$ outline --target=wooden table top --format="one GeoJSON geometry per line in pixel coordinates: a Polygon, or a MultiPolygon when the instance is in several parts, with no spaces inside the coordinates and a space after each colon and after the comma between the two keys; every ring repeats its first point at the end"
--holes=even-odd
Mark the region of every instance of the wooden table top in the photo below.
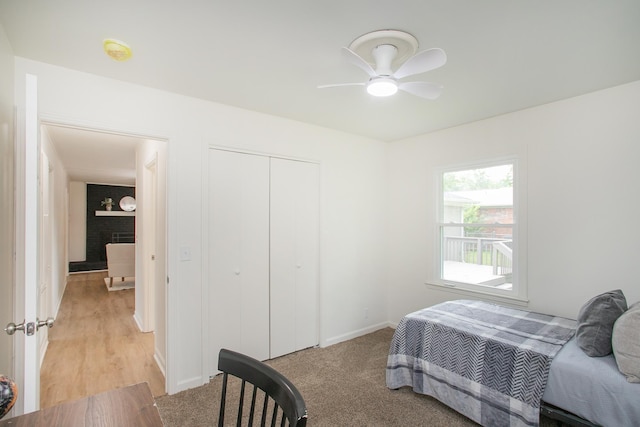
{"type": "Polygon", "coordinates": [[[85,427],[159,427],[163,424],[148,384],[142,383],[109,391],[74,401],[47,408],[31,413],[8,419],[0,420],[0,427],[41,427],[62,426],[85,427]]]}

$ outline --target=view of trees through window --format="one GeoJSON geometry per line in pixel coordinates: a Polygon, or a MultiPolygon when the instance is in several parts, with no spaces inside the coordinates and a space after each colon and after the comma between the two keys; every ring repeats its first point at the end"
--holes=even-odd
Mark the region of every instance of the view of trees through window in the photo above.
{"type": "Polygon", "coordinates": [[[443,187],[445,191],[460,191],[494,189],[509,187],[507,188],[513,188],[513,164],[505,165],[479,169],[466,170],[453,172],[444,173],[443,178],[443,187]]]}
{"type": "Polygon", "coordinates": [[[441,279],[450,282],[491,287],[508,290],[512,289],[514,208],[513,201],[513,162],[502,165],[448,172],[442,174],[442,191],[440,228],[441,232],[441,279]]]}

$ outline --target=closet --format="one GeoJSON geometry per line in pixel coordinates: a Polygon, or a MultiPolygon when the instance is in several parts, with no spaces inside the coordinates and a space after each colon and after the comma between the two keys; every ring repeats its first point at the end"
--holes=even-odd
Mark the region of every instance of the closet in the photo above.
{"type": "Polygon", "coordinates": [[[315,163],[210,148],[208,156],[208,264],[208,318],[209,364],[212,374],[216,372],[219,348],[233,349],[263,361],[318,344],[319,208],[319,165],[315,163]]]}

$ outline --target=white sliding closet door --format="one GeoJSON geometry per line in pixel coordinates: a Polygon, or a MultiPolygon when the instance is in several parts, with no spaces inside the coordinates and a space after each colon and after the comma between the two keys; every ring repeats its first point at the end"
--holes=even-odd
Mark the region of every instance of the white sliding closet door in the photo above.
{"type": "Polygon", "coordinates": [[[209,336],[212,372],[216,372],[218,352],[223,347],[249,355],[259,360],[269,359],[269,157],[210,149],[209,154],[209,242],[208,260],[209,270],[209,336]]]}
{"type": "Polygon", "coordinates": [[[273,158],[271,162],[270,207],[270,280],[271,358],[314,346],[318,344],[318,309],[319,221],[319,165],[311,163],[273,158]]]}

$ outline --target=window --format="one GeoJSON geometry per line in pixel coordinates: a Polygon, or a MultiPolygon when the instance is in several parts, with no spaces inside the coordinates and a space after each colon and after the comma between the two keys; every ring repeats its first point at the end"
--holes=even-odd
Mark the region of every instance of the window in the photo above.
{"type": "Polygon", "coordinates": [[[518,283],[518,260],[517,222],[517,205],[513,203],[517,186],[514,186],[515,160],[509,160],[498,163],[443,171],[439,177],[439,220],[438,224],[439,240],[438,251],[439,257],[436,270],[438,274],[436,282],[441,285],[509,297],[523,298],[524,292],[522,284],[518,283]]]}

